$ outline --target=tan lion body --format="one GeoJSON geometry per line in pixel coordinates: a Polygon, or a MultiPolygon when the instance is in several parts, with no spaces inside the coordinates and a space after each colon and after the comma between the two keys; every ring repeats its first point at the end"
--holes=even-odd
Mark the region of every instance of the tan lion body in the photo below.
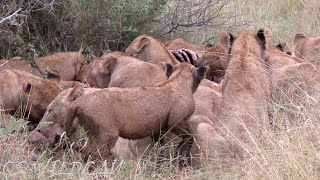
{"type": "Polygon", "coordinates": [[[22,71],[8,69],[0,71],[0,78],[2,81],[0,84],[0,98],[1,106],[8,112],[13,115],[18,110],[21,105],[24,109],[24,104],[29,103],[26,110],[27,114],[31,106],[30,120],[37,122],[41,119],[45,112],[47,107],[51,102],[60,92],[59,87],[54,83],[48,80],[42,79],[26,72],[22,71]],[[28,90],[30,93],[30,98],[28,90]]]}
{"type": "Polygon", "coordinates": [[[266,38],[266,42],[264,46],[263,45],[264,50],[264,54],[263,57],[264,57],[267,64],[272,70],[274,70],[278,68],[281,68],[285,66],[292,65],[299,63],[307,62],[305,60],[300,58],[289,55],[285,52],[283,50],[279,49],[279,45],[281,48],[285,48],[285,43],[279,44],[278,46],[274,46],[272,42],[271,35],[271,33],[269,29],[266,30],[269,32],[265,32],[268,34],[266,38]]]}
{"type": "MultiPolygon", "coordinates": [[[[133,139],[137,139],[154,135],[160,133],[160,129],[165,130],[172,128],[171,131],[179,135],[183,135],[185,143],[187,143],[186,152],[190,147],[192,141],[186,133],[189,132],[189,125],[187,119],[192,113],[194,109],[194,101],[192,96],[204,74],[201,74],[196,77],[192,74],[196,73],[192,65],[183,63],[177,67],[178,69],[174,71],[172,76],[164,84],[157,87],[141,88],[110,88],[88,94],[82,95],[73,102],[71,110],[67,119],[65,128],[68,136],[72,134],[73,130],[71,128],[74,118],[78,117],[80,123],[88,133],[90,143],[86,154],[90,153],[94,149],[99,145],[105,145],[100,153],[103,153],[102,158],[108,157],[111,149],[119,136],[124,138],[133,139]],[[103,111],[99,110],[93,107],[103,107],[103,111]]],[[[75,93],[80,90],[74,89],[75,93]]]]}
{"type": "Polygon", "coordinates": [[[149,86],[153,86],[158,83],[167,80],[166,72],[158,65],[142,61],[135,58],[123,55],[112,56],[113,53],[109,53],[111,54],[102,57],[96,60],[92,64],[92,69],[91,73],[89,77],[89,84],[94,87],[102,88],[111,87],[132,87],[149,86]]]}
{"type": "Polygon", "coordinates": [[[226,32],[221,32],[220,35],[220,41],[215,44],[211,47],[206,49],[202,54],[201,58],[199,59],[197,63],[197,67],[205,66],[207,65],[209,66],[208,70],[206,74],[206,79],[207,79],[211,80],[219,84],[224,77],[224,76],[230,60],[230,52],[231,46],[234,40],[232,35],[226,32]]]}
{"type": "Polygon", "coordinates": [[[133,40],[129,47],[125,51],[127,55],[133,56],[144,61],[146,61],[155,64],[161,64],[161,62],[173,64],[173,65],[179,63],[179,61],[175,59],[175,58],[160,41],[150,36],[146,35],[141,35],[133,40]]]}
{"type": "MultiPolygon", "coordinates": [[[[219,116],[220,123],[218,127],[220,133],[229,140],[233,140],[237,139],[246,142],[250,142],[248,132],[249,130],[252,136],[259,136],[265,130],[269,129],[268,105],[268,101],[271,97],[270,84],[270,80],[265,63],[262,58],[262,43],[259,34],[255,34],[248,32],[242,32],[237,37],[234,43],[231,51],[232,55],[222,87],[222,91],[223,95],[221,105],[221,109],[219,116]]],[[[234,151],[238,153],[239,149],[234,151]]]]}
{"type": "MultiPolygon", "coordinates": [[[[193,96],[195,100],[195,110],[192,116],[199,115],[205,116],[209,118],[213,124],[214,123],[215,123],[220,110],[220,106],[222,98],[222,93],[213,88],[214,87],[203,86],[201,81],[201,83],[197,90],[194,94],[193,96]]],[[[216,84],[213,82],[212,82],[212,83],[216,84]]]]}
{"type": "Polygon", "coordinates": [[[35,62],[38,66],[43,74],[45,74],[46,69],[50,70],[54,70],[58,71],[62,80],[69,81],[78,80],[83,82],[85,80],[78,77],[79,71],[80,73],[80,68],[81,68],[88,63],[85,62],[85,57],[80,53],[82,52],[58,52],[60,53],[55,53],[51,55],[37,58],[35,58],[35,62]]]}
{"type": "MultiPolygon", "coordinates": [[[[296,125],[306,123],[300,120],[308,119],[308,115],[315,111],[319,105],[320,100],[320,96],[319,92],[320,86],[319,70],[314,65],[309,62],[305,62],[285,66],[274,71],[272,71],[272,91],[274,104],[280,105],[280,108],[274,108],[273,114],[277,114],[278,117],[281,117],[280,122],[274,122],[278,125],[286,127],[290,127],[290,125],[296,125]]],[[[309,116],[310,120],[315,117],[309,116]]]]}
{"type": "MultiPolygon", "coordinates": [[[[68,81],[72,81],[76,80],[86,82],[86,74],[89,66],[85,60],[85,56],[82,53],[82,49],[78,52],[59,52],[48,56],[40,57],[34,59],[36,65],[38,66],[39,70],[36,67],[32,68],[31,64],[25,60],[21,58],[22,59],[16,59],[14,58],[9,60],[9,62],[0,67],[0,69],[9,69],[25,71],[35,75],[39,77],[46,74],[46,70],[54,70],[58,72],[62,80],[68,81]]],[[[6,60],[1,60],[0,65],[6,62],[6,60]]]]}
{"type": "MultiPolygon", "coordinates": [[[[70,103],[67,98],[68,94],[73,89],[71,88],[70,88],[63,91],[57,96],[54,99],[48,106],[46,112],[40,122],[39,126],[39,130],[42,136],[41,138],[40,138],[36,136],[40,136],[36,133],[30,137],[31,141],[34,143],[39,143],[41,140],[43,144],[48,145],[53,145],[55,140],[56,135],[57,136],[61,136],[64,130],[64,126],[67,113],[70,108],[70,103]]],[[[74,134],[71,139],[72,142],[75,141],[79,140],[80,133],[80,129],[79,127],[74,134]]],[[[97,91],[102,90],[98,88],[84,88],[84,94],[86,94],[97,91]]]]}
{"type": "Polygon", "coordinates": [[[18,70],[27,72],[36,76],[41,77],[41,73],[35,68],[32,68],[31,64],[29,63],[25,60],[21,58],[20,59],[12,58],[13,59],[4,60],[0,60],[0,71],[6,69],[18,70]]]}
{"type": "Polygon", "coordinates": [[[296,34],[293,41],[294,45],[293,57],[294,56],[300,58],[302,58],[314,64],[319,65],[320,65],[320,37],[306,37],[303,33],[300,33],[296,34]]]}

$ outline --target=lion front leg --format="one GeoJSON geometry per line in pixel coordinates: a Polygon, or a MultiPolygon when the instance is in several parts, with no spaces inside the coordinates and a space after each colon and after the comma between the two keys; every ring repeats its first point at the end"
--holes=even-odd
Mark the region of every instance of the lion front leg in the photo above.
{"type": "Polygon", "coordinates": [[[112,161],[115,159],[111,152],[111,150],[115,145],[117,138],[118,137],[89,137],[88,143],[86,148],[85,148],[83,152],[85,161],[87,161],[91,159],[96,162],[101,162],[105,160],[107,160],[108,165],[111,165],[112,161]]]}
{"type": "Polygon", "coordinates": [[[180,158],[179,164],[185,164],[186,162],[182,159],[181,158],[186,158],[189,160],[191,156],[190,152],[194,140],[192,136],[191,135],[190,126],[189,122],[185,120],[182,120],[175,125],[176,126],[171,127],[171,131],[178,136],[180,136],[182,139],[179,144],[175,152],[175,156],[180,158]]]}

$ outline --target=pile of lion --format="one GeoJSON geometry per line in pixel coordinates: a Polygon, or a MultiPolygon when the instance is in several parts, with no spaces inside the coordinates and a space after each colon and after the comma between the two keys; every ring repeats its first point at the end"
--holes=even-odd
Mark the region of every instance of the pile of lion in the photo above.
{"type": "MultiPolygon", "coordinates": [[[[296,34],[293,38],[292,50],[288,51],[285,43],[273,44],[271,31],[266,27],[255,32],[243,31],[234,36],[226,32],[221,32],[218,41],[214,44],[201,45],[189,43],[180,38],[163,43],[149,35],[142,35],[134,39],[125,52],[115,51],[97,58],[85,49],[81,48],[79,52],[60,52],[44,57],[34,58],[33,64],[20,57],[0,60],[0,86],[1,128],[5,127],[18,114],[28,121],[28,143],[47,148],[57,147],[64,138],[65,147],[74,147],[83,158],[98,162],[106,161],[111,164],[116,158],[133,159],[154,152],[155,145],[173,147],[173,153],[179,165],[205,164],[212,157],[234,158],[241,159],[247,155],[246,144],[253,143],[266,133],[289,127],[295,124],[305,124],[309,117],[299,112],[315,111],[319,101],[318,91],[320,82],[318,70],[320,59],[320,37],[307,37],[302,33],[296,34]],[[85,136],[86,142],[81,141],[85,136]]],[[[166,153],[160,154],[164,158],[168,158],[166,153]]]]}

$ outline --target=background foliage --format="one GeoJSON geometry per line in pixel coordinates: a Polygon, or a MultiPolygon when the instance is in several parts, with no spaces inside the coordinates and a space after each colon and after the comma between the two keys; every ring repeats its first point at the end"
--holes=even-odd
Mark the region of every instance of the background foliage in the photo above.
{"type": "Polygon", "coordinates": [[[82,43],[93,47],[98,56],[104,51],[124,50],[134,38],[144,33],[161,38],[181,35],[186,36],[186,32],[202,32],[207,28],[216,28],[221,25],[223,18],[224,22],[232,16],[224,17],[222,11],[223,7],[228,4],[229,0],[205,0],[193,1],[189,0],[185,1],[180,0],[176,1],[172,0],[64,0],[2,0],[0,3],[0,20],[9,16],[21,7],[15,19],[11,19],[0,24],[0,58],[8,58],[30,52],[33,56],[46,55],[56,51],[65,51],[78,50],[82,43]]]}

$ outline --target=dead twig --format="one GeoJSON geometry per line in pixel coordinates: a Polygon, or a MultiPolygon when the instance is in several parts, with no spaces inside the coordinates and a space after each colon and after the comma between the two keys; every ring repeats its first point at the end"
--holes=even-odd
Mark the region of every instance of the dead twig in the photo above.
{"type": "Polygon", "coordinates": [[[0,22],[0,24],[2,24],[6,22],[8,22],[11,24],[9,25],[14,25],[16,22],[17,17],[19,16],[26,17],[25,15],[19,14],[18,13],[23,9],[21,8],[20,8],[17,10],[12,14],[6,17],[1,19],[0,22]]]}

